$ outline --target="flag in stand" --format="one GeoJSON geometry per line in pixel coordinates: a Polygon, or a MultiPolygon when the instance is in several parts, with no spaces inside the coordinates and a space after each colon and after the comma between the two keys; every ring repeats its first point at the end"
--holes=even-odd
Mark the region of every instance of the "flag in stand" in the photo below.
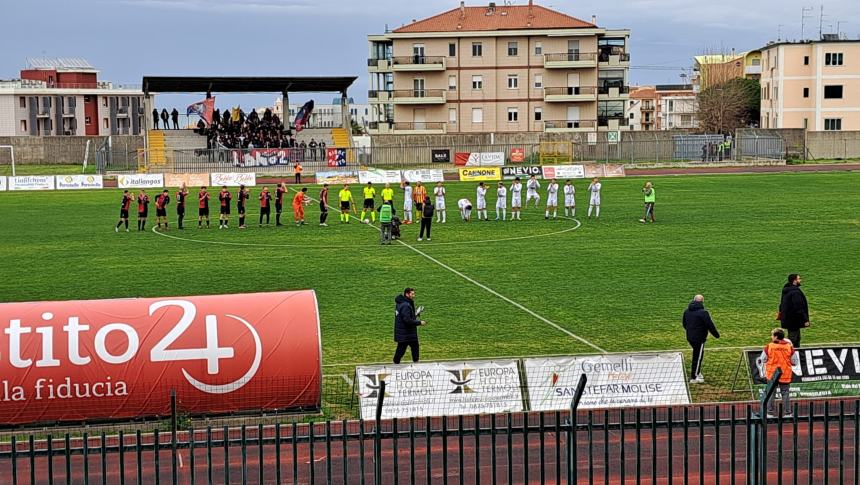
{"type": "Polygon", "coordinates": [[[215,97],[211,98],[206,98],[205,100],[189,105],[186,113],[188,116],[193,115],[199,116],[207,125],[211,124],[212,118],[214,111],[215,97]]]}
{"type": "Polygon", "coordinates": [[[328,167],[340,167],[346,165],[346,149],[342,148],[326,148],[327,162],[328,167]]]}
{"type": "Polygon", "coordinates": [[[296,128],[297,133],[301,131],[310,119],[310,116],[314,107],[314,103],[312,99],[302,106],[297,113],[295,119],[294,124],[296,128]]]}

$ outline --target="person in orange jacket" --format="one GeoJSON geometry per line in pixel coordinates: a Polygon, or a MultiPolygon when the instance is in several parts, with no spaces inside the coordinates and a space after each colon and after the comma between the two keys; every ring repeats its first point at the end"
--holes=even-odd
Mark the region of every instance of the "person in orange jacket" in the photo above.
{"type": "MultiPolygon", "coordinates": [[[[770,382],[777,369],[783,370],[777,383],[782,399],[783,416],[787,418],[792,417],[790,406],[790,384],[792,380],[792,366],[799,366],[799,358],[791,341],[787,339],[785,330],[781,328],[774,328],[771,333],[771,342],[766,345],[762,353],[757,359],[757,364],[760,376],[764,376],[770,382]]],[[[776,401],[773,396],[767,404],[768,417],[776,417],[776,401]]]]}

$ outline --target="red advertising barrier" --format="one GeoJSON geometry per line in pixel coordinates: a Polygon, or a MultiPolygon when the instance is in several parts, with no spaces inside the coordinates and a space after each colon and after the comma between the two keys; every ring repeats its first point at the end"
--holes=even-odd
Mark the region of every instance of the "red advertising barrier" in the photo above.
{"type": "Polygon", "coordinates": [[[317,301],[313,290],[232,295],[21,303],[0,303],[0,424],[121,419],[170,414],[170,390],[176,391],[178,408],[188,414],[212,414],[254,410],[319,408],[321,399],[321,351],[317,301]]]}
{"type": "Polygon", "coordinates": [[[469,160],[471,153],[467,152],[455,152],[455,166],[466,166],[469,160]]]}

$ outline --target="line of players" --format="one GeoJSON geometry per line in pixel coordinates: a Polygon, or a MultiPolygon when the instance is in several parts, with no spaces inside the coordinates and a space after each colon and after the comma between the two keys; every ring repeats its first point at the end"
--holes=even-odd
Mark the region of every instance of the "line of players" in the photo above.
{"type": "MultiPolygon", "coordinates": [[[[521,220],[523,184],[517,176],[508,188],[499,181],[496,192],[496,221],[501,220],[521,220]],[[511,218],[507,219],[507,201],[509,192],[511,196],[511,218]]],[[[144,231],[148,217],[149,204],[153,201],[142,188],[136,197],[125,189],[121,200],[120,217],[115,227],[117,233],[124,224],[127,233],[130,207],[136,201],[138,208],[137,230],[144,231]]],[[[425,188],[420,181],[413,188],[408,181],[401,184],[404,194],[404,224],[413,224],[413,209],[422,215],[424,204],[430,201],[425,188]]],[[[361,190],[364,198],[360,221],[367,223],[376,220],[376,190],[370,182],[361,190]]],[[[223,186],[218,194],[219,210],[219,229],[228,229],[233,195],[227,186],[223,186]]],[[[158,229],[169,229],[167,207],[171,201],[170,192],[166,188],[154,198],[158,229]]],[[[340,206],[340,223],[350,223],[350,210],[357,216],[354,200],[348,184],[344,184],[338,195],[340,206]]],[[[197,194],[198,206],[197,228],[210,227],[209,206],[211,195],[204,185],[197,194]]],[[[433,208],[438,223],[447,223],[446,187],[439,181],[433,189],[435,204],[433,208]]],[[[307,194],[307,188],[301,188],[292,199],[295,225],[305,225],[304,209],[311,201],[307,194]]],[[[544,219],[557,218],[559,184],[555,179],[551,179],[547,187],[547,199],[544,219]]],[[[260,206],[259,226],[269,225],[273,197],[268,188],[264,186],[258,196],[260,206]]],[[[236,206],[239,218],[239,229],[245,229],[247,203],[251,192],[242,184],[236,192],[236,206]]],[[[190,193],[184,183],[175,194],[177,213],[177,228],[184,229],[185,206],[190,193]]],[[[599,218],[601,184],[598,178],[594,178],[587,189],[590,194],[588,217],[595,211],[595,216],[599,218]]],[[[478,220],[488,220],[486,197],[489,187],[480,181],[476,190],[476,207],[478,220]]],[[[576,217],[575,188],[569,179],[563,187],[565,216],[576,217]]],[[[540,182],[532,175],[526,185],[526,205],[533,201],[536,208],[540,205],[540,182]]],[[[282,226],[281,219],[285,195],[288,190],[284,182],[277,185],[274,197],[276,213],[276,226],[282,226]]],[[[319,197],[320,215],[320,226],[327,227],[328,205],[328,184],[323,184],[319,197]]],[[[470,221],[473,206],[468,198],[458,200],[458,208],[463,221],[470,221]]],[[[394,191],[387,182],[381,192],[382,203],[393,205],[394,191]]]]}

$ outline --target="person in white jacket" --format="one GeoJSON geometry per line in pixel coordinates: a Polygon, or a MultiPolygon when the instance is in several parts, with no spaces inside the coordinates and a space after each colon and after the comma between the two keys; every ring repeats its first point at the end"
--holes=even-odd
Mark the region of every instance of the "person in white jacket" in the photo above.
{"type": "Polygon", "coordinates": [[[519,177],[516,177],[510,187],[511,199],[512,215],[511,220],[518,219],[516,220],[521,220],[520,215],[522,204],[522,184],[519,177]]]}
{"type": "Polygon", "coordinates": [[[501,181],[500,183],[499,181],[497,190],[496,213],[496,221],[500,220],[500,214],[503,222],[506,218],[507,196],[507,190],[501,181]]]}
{"type": "Polygon", "coordinates": [[[438,182],[434,189],[436,212],[436,223],[446,223],[446,213],[445,198],[446,190],[442,183],[443,182],[438,182]]]}
{"type": "Polygon", "coordinates": [[[564,194],[565,212],[565,216],[576,217],[575,192],[575,187],[568,178],[565,183],[563,190],[564,194]]]}
{"type": "Polygon", "coordinates": [[[550,216],[550,212],[552,212],[552,218],[557,219],[558,191],[559,187],[557,182],[555,179],[551,179],[547,187],[547,198],[545,215],[545,219],[549,219],[550,216]]]}
{"type": "Polygon", "coordinates": [[[476,192],[476,204],[477,216],[478,220],[485,219],[483,220],[488,220],[487,212],[486,207],[486,197],[487,189],[486,185],[482,181],[478,185],[476,192]]]}
{"type": "Polygon", "coordinates": [[[528,205],[529,201],[534,200],[534,207],[539,208],[540,198],[539,190],[541,186],[535,175],[531,175],[531,176],[527,182],[527,187],[526,206],[528,205]]]}
{"type": "Polygon", "coordinates": [[[590,201],[588,211],[588,217],[590,218],[592,214],[592,209],[596,209],[596,218],[599,218],[600,212],[601,194],[600,194],[602,186],[599,180],[596,176],[592,181],[588,188],[590,195],[590,201]]]}

